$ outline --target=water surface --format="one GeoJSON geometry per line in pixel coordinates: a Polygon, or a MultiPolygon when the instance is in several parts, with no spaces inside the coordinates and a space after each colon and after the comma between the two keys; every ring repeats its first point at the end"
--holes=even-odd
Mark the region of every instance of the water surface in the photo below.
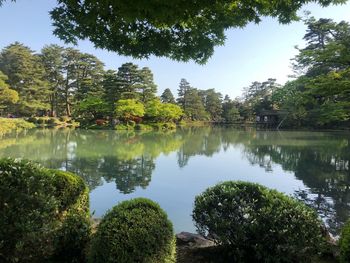
{"type": "Polygon", "coordinates": [[[350,210],[350,179],[349,164],[350,156],[349,133],[341,132],[288,132],[244,130],[237,130],[233,128],[206,127],[181,129],[174,132],[133,132],[70,130],[69,129],[33,130],[0,139],[0,157],[10,157],[31,159],[48,167],[71,171],[82,177],[90,187],[90,205],[95,217],[100,217],[109,209],[121,201],[136,197],[146,197],[156,201],[166,210],[175,227],[175,231],[195,231],[191,217],[191,213],[195,196],[216,183],[228,180],[240,180],[260,183],[266,186],[297,197],[316,209],[334,235],[348,218],[350,210]]]}

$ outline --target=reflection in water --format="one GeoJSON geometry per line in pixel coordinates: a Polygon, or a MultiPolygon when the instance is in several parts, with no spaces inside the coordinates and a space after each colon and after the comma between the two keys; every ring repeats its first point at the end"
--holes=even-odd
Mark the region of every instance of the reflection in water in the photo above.
{"type": "MultiPolygon", "coordinates": [[[[157,159],[162,158],[175,159],[180,169],[188,166],[192,158],[204,157],[211,158],[221,154],[232,154],[231,149],[240,151],[241,158],[250,163],[252,170],[255,166],[263,168],[257,173],[264,176],[281,167],[283,171],[293,173],[296,181],[301,180],[304,187],[295,191],[295,196],[317,210],[333,234],[337,234],[339,227],[348,219],[350,208],[350,178],[349,165],[350,155],[349,134],[343,133],[297,132],[277,132],[245,131],[226,128],[199,127],[195,128],[180,129],[175,132],[149,132],[145,133],[106,131],[62,130],[35,130],[0,139],[0,157],[18,157],[30,159],[37,161],[48,167],[71,171],[82,177],[92,190],[102,186],[105,182],[109,183],[113,182],[121,194],[130,194],[140,189],[145,189],[150,185],[156,166],[157,159]]],[[[214,163],[209,164],[218,169],[225,165],[230,169],[229,164],[221,164],[214,163]]]]}

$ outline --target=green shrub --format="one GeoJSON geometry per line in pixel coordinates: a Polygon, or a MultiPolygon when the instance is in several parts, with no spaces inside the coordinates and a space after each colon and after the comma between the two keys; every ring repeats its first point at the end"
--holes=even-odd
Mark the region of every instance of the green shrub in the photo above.
{"type": "Polygon", "coordinates": [[[125,263],[132,263],[136,262],[141,263],[148,263],[175,262],[174,245],[175,247],[172,225],[168,219],[166,213],[161,209],[159,205],[150,200],[142,198],[138,198],[129,201],[125,201],[116,206],[105,215],[98,227],[97,231],[92,239],[89,257],[89,262],[93,263],[97,263],[101,262],[106,263],[112,262],[125,263]]]}
{"type": "Polygon", "coordinates": [[[16,119],[4,118],[0,118],[0,136],[10,133],[14,131],[21,131],[21,130],[34,128],[35,126],[34,124],[26,121],[22,119],[16,119]]]}
{"type": "Polygon", "coordinates": [[[127,125],[131,127],[135,127],[136,123],[135,121],[131,120],[130,119],[127,123],[127,125]]]}
{"type": "Polygon", "coordinates": [[[117,130],[134,130],[134,128],[135,127],[124,124],[118,124],[116,125],[115,125],[114,129],[117,130]]]}
{"type": "Polygon", "coordinates": [[[40,118],[37,118],[37,124],[42,125],[42,124],[46,124],[47,122],[47,118],[42,117],[38,117],[40,118]]]}
{"type": "Polygon", "coordinates": [[[37,118],[35,117],[29,117],[27,120],[28,122],[36,124],[34,123],[37,123],[37,118]]]}
{"type": "Polygon", "coordinates": [[[58,118],[60,119],[59,120],[62,122],[69,122],[67,121],[71,120],[71,118],[67,116],[62,116],[58,118]]]}
{"type": "Polygon", "coordinates": [[[58,118],[53,117],[48,119],[47,120],[47,124],[50,126],[55,126],[60,124],[61,123],[58,118]]]}
{"type": "Polygon", "coordinates": [[[218,244],[225,248],[231,260],[250,262],[307,262],[318,253],[323,242],[321,229],[322,223],[315,212],[302,203],[276,191],[257,184],[242,182],[225,182],[208,189],[195,198],[195,203],[193,213],[193,219],[199,232],[204,235],[208,234],[214,238],[218,244]]]}
{"type": "Polygon", "coordinates": [[[67,172],[45,169],[31,162],[8,159],[1,159],[0,164],[0,211],[0,256],[0,262],[41,262],[45,260],[59,259],[68,262],[73,259],[83,259],[83,250],[89,238],[90,228],[88,201],[88,189],[81,178],[67,172]]]}
{"type": "Polygon", "coordinates": [[[340,252],[340,261],[341,263],[345,263],[350,262],[350,219],[344,226],[342,230],[341,235],[339,242],[340,252]]]}
{"type": "Polygon", "coordinates": [[[176,124],[171,122],[166,122],[168,123],[164,123],[163,126],[164,129],[176,129],[176,124]]]}
{"type": "Polygon", "coordinates": [[[153,130],[152,126],[145,124],[138,124],[135,126],[135,130],[139,130],[146,131],[153,130]]]}

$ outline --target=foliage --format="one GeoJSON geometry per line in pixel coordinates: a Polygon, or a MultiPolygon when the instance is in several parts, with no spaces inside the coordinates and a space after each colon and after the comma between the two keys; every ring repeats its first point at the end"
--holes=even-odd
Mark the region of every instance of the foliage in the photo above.
{"type": "Polygon", "coordinates": [[[340,261],[341,263],[345,263],[350,261],[350,221],[348,221],[343,227],[341,234],[340,241],[339,239],[340,253],[340,261]]]}
{"type": "Polygon", "coordinates": [[[145,117],[146,117],[154,121],[176,121],[182,117],[183,113],[183,112],[181,108],[177,105],[169,103],[163,103],[158,99],[154,99],[149,101],[146,105],[145,117]]]}
{"type": "Polygon", "coordinates": [[[202,99],[200,95],[200,91],[196,89],[191,87],[189,83],[186,79],[181,79],[179,86],[178,93],[177,103],[183,110],[186,117],[193,121],[198,120],[205,120],[208,118],[208,114],[206,113],[202,99]]]}
{"type": "Polygon", "coordinates": [[[273,96],[279,108],[283,109],[289,112],[287,125],[299,126],[304,125],[318,127],[335,127],[338,125],[346,126],[350,118],[349,111],[350,110],[349,97],[350,70],[348,61],[350,57],[350,24],[343,21],[337,23],[329,19],[322,19],[317,20],[312,17],[305,20],[307,31],[304,38],[307,42],[306,48],[298,49],[299,52],[294,59],[294,68],[298,78],[288,83],[273,96]]]}
{"type": "Polygon", "coordinates": [[[163,103],[161,108],[160,115],[160,120],[165,121],[176,121],[180,119],[184,114],[182,109],[177,105],[170,103],[163,103]]]}
{"type": "Polygon", "coordinates": [[[210,116],[210,120],[217,122],[221,121],[222,109],[222,94],[218,92],[217,92],[213,89],[209,89],[207,90],[199,91],[199,95],[201,96],[202,100],[205,110],[209,115],[210,116]]]}
{"type": "Polygon", "coordinates": [[[170,103],[175,104],[175,100],[174,96],[169,88],[168,88],[164,90],[161,96],[161,101],[164,103],[170,103]]]}
{"type": "MultiPolygon", "coordinates": [[[[261,2],[231,1],[218,1],[214,3],[206,1],[173,1],[161,2],[157,1],[139,2],[131,4],[129,1],[121,0],[111,2],[99,1],[75,2],[67,0],[60,0],[58,6],[51,11],[51,16],[55,29],[53,33],[66,42],[75,44],[80,39],[88,39],[93,42],[96,47],[118,52],[122,55],[132,56],[136,58],[147,58],[151,55],[169,57],[173,59],[187,61],[191,59],[200,63],[205,63],[212,54],[215,46],[224,45],[225,35],[225,30],[234,27],[243,27],[251,22],[257,23],[265,16],[277,17],[279,22],[288,23],[297,19],[297,12],[303,5],[314,1],[309,0],[295,1],[282,0],[277,3],[266,1],[261,2]]],[[[344,3],[346,0],[317,0],[323,7],[332,4],[344,3]]]]}
{"type": "Polygon", "coordinates": [[[143,117],[145,112],[144,107],[144,106],[141,102],[137,101],[134,99],[122,99],[116,102],[115,115],[123,120],[127,121],[131,119],[133,117],[143,117]]]}
{"type": "Polygon", "coordinates": [[[40,61],[39,57],[34,54],[29,48],[17,42],[8,46],[3,49],[0,55],[0,69],[8,78],[6,81],[12,89],[18,92],[19,98],[17,109],[18,113],[22,114],[26,116],[34,114],[39,110],[44,110],[48,109],[48,98],[49,92],[46,80],[44,78],[44,69],[40,61]]]}
{"type": "Polygon", "coordinates": [[[107,213],[102,220],[98,227],[97,231],[92,239],[89,257],[89,262],[97,263],[100,262],[118,262],[122,263],[127,262],[175,262],[173,245],[174,247],[173,238],[174,240],[172,225],[168,219],[166,213],[161,209],[159,205],[148,199],[138,198],[122,202],[107,213]]]}
{"type": "Polygon", "coordinates": [[[281,262],[306,262],[317,253],[322,240],[321,228],[322,224],[314,211],[303,204],[274,190],[270,190],[257,184],[242,182],[225,182],[208,189],[196,198],[193,213],[193,218],[199,232],[214,237],[217,243],[227,248],[232,258],[238,261],[244,259],[248,261],[281,262]]]}
{"type": "Polygon", "coordinates": [[[66,260],[79,259],[83,257],[82,251],[89,237],[90,229],[88,199],[88,190],[81,178],[67,172],[45,169],[31,162],[6,159],[0,160],[1,182],[0,186],[1,204],[0,222],[3,227],[0,231],[0,258],[6,262],[36,262],[52,258],[66,260]]]}
{"type": "Polygon", "coordinates": [[[6,82],[8,79],[6,75],[4,75],[0,70],[0,110],[5,109],[9,106],[8,105],[16,103],[19,99],[18,92],[9,88],[9,87],[6,83],[6,82]]]}
{"type": "Polygon", "coordinates": [[[4,135],[5,134],[10,133],[14,131],[18,131],[17,132],[22,130],[34,128],[35,126],[35,125],[22,119],[14,119],[4,118],[0,118],[0,136],[4,135]]]}
{"type": "Polygon", "coordinates": [[[106,116],[108,111],[108,107],[107,103],[100,98],[91,96],[89,96],[78,104],[77,107],[77,114],[81,116],[96,120],[96,119],[100,119],[105,117],[106,116]]]}

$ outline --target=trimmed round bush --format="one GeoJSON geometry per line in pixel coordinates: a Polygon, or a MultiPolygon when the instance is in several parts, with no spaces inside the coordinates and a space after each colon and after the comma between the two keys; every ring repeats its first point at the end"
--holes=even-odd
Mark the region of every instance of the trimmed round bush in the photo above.
{"type": "Polygon", "coordinates": [[[46,169],[32,162],[22,160],[0,159],[0,166],[0,248],[0,262],[42,262],[46,260],[62,260],[67,263],[74,259],[79,260],[83,258],[85,246],[89,239],[90,231],[88,189],[81,178],[70,173],[46,169]]]}
{"type": "Polygon", "coordinates": [[[217,185],[208,189],[196,197],[192,216],[199,233],[212,237],[225,250],[224,254],[232,260],[240,262],[307,262],[319,252],[323,243],[322,232],[322,223],[315,211],[298,201],[279,192],[254,183],[229,181],[217,185]]]}
{"type": "Polygon", "coordinates": [[[341,236],[339,241],[340,253],[340,261],[341,263],[345,263],[350,262],[350,219],[344,226],[341,232],[341,236]]]}
{"type": "Polygon", "coordinates": [[[98,227],[96,232],[92,238],[89,259],[89,263],[110,263],[114,262],[121,263],[148,263],[175,262],[175,245],[172,224],[168,219],[166,213],[162,210],[158,204],[148,199],[141,198],[138,198],[127,201],[125,201],[116,206],[105,215],[98,227]]]}

